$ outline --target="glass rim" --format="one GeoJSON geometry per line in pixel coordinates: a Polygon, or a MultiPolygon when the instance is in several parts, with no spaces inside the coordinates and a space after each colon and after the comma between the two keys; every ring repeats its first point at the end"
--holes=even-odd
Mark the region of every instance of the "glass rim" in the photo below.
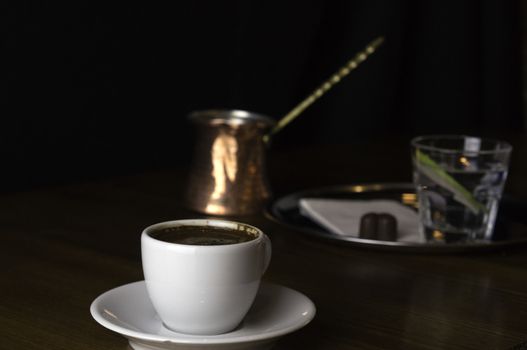
{"type": "Polygon", "coordinates": [[[509,153],[512,151],[513,147],[509,142],[499,139],[467,135],[445,134],[439,134],[435,135],[425,135],[414,137],[411,141],[411,145],[414,147],[425,150],[451,154],[469,152],[479,154],[486,154],[509,153]],[[470,138],[479,139],[482,143],[493,143],[502,146],[498,149],[476,150],[467,150],[459,148],[431,146],[421,143],[426,140],[461,140],[470,138]]]}

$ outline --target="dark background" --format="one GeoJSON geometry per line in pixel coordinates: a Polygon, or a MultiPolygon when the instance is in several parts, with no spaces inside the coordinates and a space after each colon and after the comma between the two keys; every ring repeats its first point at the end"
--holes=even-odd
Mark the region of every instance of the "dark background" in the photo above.
{"type": "Polygon", "coordinates": [[[387,40],[379,51],[275,138],[272,151],[276,152],[291,147],[320,145],[332,143],[362,145],[369,140],[397,134],[409,138],[415,134],[452,132],[501,137],[525,131],[522,107],[522,39],[520,22],[523,17],[520,1],[405,1],[401,0],[335,1],[207,1],[197,0],[162,5],[150,2],[61,2],[11,1],[2,5],[2,56],[0,150],[2,191],[144,170],[185,166],[189,162],[194,136],[185,116],[191,111],[212,108],[234,108],[259,112],[278,119],[374,38],[383,34],[387,40]]]}

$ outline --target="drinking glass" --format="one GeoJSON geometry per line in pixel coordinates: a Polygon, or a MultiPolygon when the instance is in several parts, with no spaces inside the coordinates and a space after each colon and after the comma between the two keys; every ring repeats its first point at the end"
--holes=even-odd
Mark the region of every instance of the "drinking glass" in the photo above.
{"type": "Polygon", "coordinates": [[[504,141],[460,135],[433,135],[416,137],[412,141],[413,178],[418,197],[420,225],[420,230],[427,242],[448,243],[473,242],[485,242],[491,240],[500,200],[508,173],[508,167],[512,146],[504,141]]]}

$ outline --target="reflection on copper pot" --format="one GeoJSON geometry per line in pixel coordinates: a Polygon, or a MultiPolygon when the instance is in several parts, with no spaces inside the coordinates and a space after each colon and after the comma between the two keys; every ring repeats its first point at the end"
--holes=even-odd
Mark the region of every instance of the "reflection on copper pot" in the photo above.
{"type": "Polygon", "coordinates": [[[261,210],[270,195],[269,184],[266,176],[265,155],[266,147],[263,141],[263,137],[276,122],[265,116],[249,112],[237,110],[208,110],[195,112],[190,115],[190,119],[196,127],[197,134],[186,199],[187,204],[191,209],[204,213],[214,215],[244,215],[256,213],[261,210]]]}

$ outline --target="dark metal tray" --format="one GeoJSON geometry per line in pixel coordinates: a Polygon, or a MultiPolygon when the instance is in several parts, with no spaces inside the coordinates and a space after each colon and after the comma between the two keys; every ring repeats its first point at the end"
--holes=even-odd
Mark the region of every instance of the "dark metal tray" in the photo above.
{"type": "Polygon", "coordinates": [[[363,239],[355,237],[337,235],[329,232],[311,220],[300,214],[298,201],[302,198],[361,199],[387,199],[396,200],[410,207],[415,208],[416,200],[414,185],[407,183],[380,183],[376,184],[363,184],[318,188],[293,193],[277,199],[268,207],[266,213],[269,218],[293,230],[318,238],[342,244],[397,251],[442,253],[491,250],[502,247],[524,244],[527,243],[527,202],[505,195],[502,199],[492,240],[488,242],[474,243],[412,243],[363,239]]]}

